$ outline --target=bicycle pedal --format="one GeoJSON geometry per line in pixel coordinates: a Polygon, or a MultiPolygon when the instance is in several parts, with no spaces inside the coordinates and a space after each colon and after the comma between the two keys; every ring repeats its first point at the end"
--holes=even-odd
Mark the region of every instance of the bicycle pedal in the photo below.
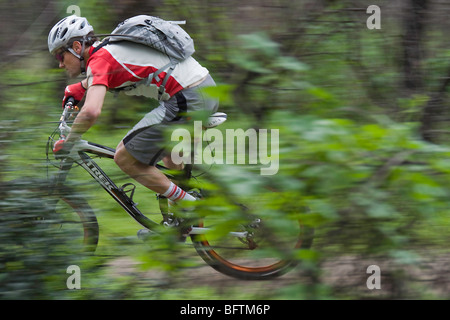
{"type": "Polygon", "coordinates": [[[168,227],[175,227],[179,226],[182,219],[178,218],[173,215],[173,213],[166,213],[168,214],[163,214],[163,220],[161,223],[163,226],[168,227]]]}

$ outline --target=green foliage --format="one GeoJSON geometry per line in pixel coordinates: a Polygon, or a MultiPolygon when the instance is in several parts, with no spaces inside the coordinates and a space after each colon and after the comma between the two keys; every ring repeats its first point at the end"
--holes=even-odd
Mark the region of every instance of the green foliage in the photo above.
{"type": "MultiPolygon", "coordinates": [[[[267,9],[252,2],[247,4],[250,12],[264,12],[263,21],[240,19],[240,7],[230,8],[235,2],[159,0],[152,14],[175,20],[188,19],[186,28],[196,41],[196,58],[209,69],[218,84],[216,88],[208,88],[205,93],[221,100],[221,110],[230,116],[220,130],[243,128],[279,129],[279,171],[273,176],[264,176],[259,173],[264,164],[204,166],[208,173],[198,178],[201,187],[209,190],[211,196],[198,204],[198,210],[205,218],[218,218],[217,236],[223,235],[242,220],[242,209],[235,204],[242,202],[266,219],[272,219],[273,234],[280,237],[292,230],[298,220],[315,230],[313,248],[296,250],[293,256],[302,263],[292,274],[297,282],[269,291],[260,282],[253,293],[245,291],[251,284],[238,283],[234,289],[215,288],[207,284],[184,284],[186,272],[195,272],[201,263],[192,248],[180,246],[172,233],[152,238],[149,243],[137,242],[135,234],[139,227],[93,183],[80,185],[83,192],[92,195],[90,202],[97,213],[101,228],[100,246],[96,256],[74,253],[69,234],[54,228],[37,228],[31,221],[48,213],[47,198],[40,193],[27,193],[29,185],[11,179],[25,176],[46,177],[45,143],[57,120],[66,79],[45,49],[18,57],[1,66],[0,93],[2,112],[0,127],[0,239],[0,298],[5,299],[279,299],[322,299],[367,297],[368,293],[326,282],[326,263],[344,257],[359,257],[358,270],[367,266],[362,261],[392,261],[390,284],[393,288],[382,297],[405,298],[425,298],[431,295],[426,283],[412,284],[406,273],[409,267],[418,265],[424,254],[448,251],[450,220],[448,213],[449,204],[450,152],[446,138],[440,146],[424,142],[418,136],[423,107],[430,101],[430,95],[439,85],[448,65],[449,49],[443,47],[441,33],[434,29],[426,43],[433,52],[421,62],[430,69],[425,78],[430,90],[407,95],[399,87],[401,72],[398,58],[401,48],[398,40],[399,24],[383,18],[383,32],[369,31],[364,26],[366,16],[346,10],[346,2],[332,3],[324,11],[302,10],[304,2],[279,2],[292,12],[280,10],[271,23],[267,9]],[[79,264],[83,271],[82,291],[68,291],[65,285],[67,266],[79,264]],[[123,275],[111,269],[123,255],[132,261],[133,270],[123,275]],[[245,34],[239,33],[244,24],[245,34]]],[[[108,97],[99,123],[85,136],[89,140],[114,147],[134,123],[155,105],[146,100],[121,96],[117,98],[108,97]]],[[[110,32],[123,15],[141,14],[141,8],[131,1],[99,1],[57,2],[55,9],[63,15],[68,4],[76,4],[99,32],[110,32]]],[[[153,194],[142,188],[137,188],[137,201],[146,213],[158,213],[153,194]]],[[[110,160],[99,160],[108,173],[120,182],[128,180],[110,160]]],[[[76,167],[71,178],[82,184],[89,178],[76,167]]],[[[36,36],[45,43],[46,31],[36,36]]],[[[449,293],[441,293],[438,298],[447,298],[449,293]]],[[[365,286],[365,277],[357,286],[365,286]]]]}
{"type": "Polygon", "coordinates": [[[0,235],[2,245],[0,251],[0,299],[59,299],[64,297],[67,276],[66,269],[73,264],[81,264],[86,257],[76,249],[76,245],[71,245],[73,234],[56,227],[59,218],[52,216],[54,206],[46,195],[46,184],[38,181],[24,179],[5,183],[0,186],[1,191],[0,204],[0,235]]]}
{"type": "Polygon", "coordinates": [[[297,189],[305,205],[329,223],[330,230],[324,235],[325,246],[332,243],[335,250],[337,246],[348,252],[375,253],[399,250],[409,247],[410,243],[424,241],[411,226],[434,220],[437,216],[445,214],[448,207],[448,189],[446,183],[446,172],[433,165],[437,159],[442,159],[448,156],[449,149],[427,144],[415,138],[414,127],[403,124],[388,122],[365,124],[358,124],[349,120],[337,119],[325,119],[307,116],[303,117],[295,117],[291,114],[282,114],[275,118],[283,129],[282,133],[287,134],[289,145],[282,145],[283,157],[280,161],[280,175],[284,174],[291,179],[298,179],[297,189]],[[334,232],[343,227],[343,232],[334,232]]]}

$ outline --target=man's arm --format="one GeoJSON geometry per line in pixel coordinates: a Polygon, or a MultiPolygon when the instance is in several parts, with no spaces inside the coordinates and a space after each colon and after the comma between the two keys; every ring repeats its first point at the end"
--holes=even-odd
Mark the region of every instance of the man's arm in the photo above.
{"type": "Polygon", "coordinates": [[[82,85],[83,88],[87,88],[88,86],[88,81],[86,77],[85,79],[84,79],[81,81],[82,85]]]}
{"type": "Polygon", "coordinates": [[[81,110],[77,116],[72,126],[71,131],[67,139],[68,143],[74,142],[80,138],[88,129],[94,125],[98,117],[101,113],[105,95],[107,90],[106,86],[100,85],[93,85],[88,89],[85,102],[81,110]]]}

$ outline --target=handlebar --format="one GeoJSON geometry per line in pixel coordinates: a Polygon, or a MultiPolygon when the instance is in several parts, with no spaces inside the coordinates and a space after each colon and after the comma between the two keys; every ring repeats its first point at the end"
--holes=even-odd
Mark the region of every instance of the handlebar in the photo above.
{"type": "MultiPolygon", "coordinates": [[[[60,117],[58,126],[49,137],[47,142],[46,151],[47,160],[49,161],[49,154],[54,153],[57,160],[61,160],[63,164],[71,162],[66,162],[67,159],[63,157],[57,157],[55,152],[58,152],[61,147],[62,149],[64,142],[67,138],[72,128],[67,123],[71,118],[75,118],[77,113],[78,113],[79,109],[75,104],[75,99],[71,97],[67,99],[67,100],[64,106],[63,111],[60,117]],[[54,136],[60,136],[57,138],[54,136]]],[[[55,166],[59,166],[59,164],[55,166]]]]}
{"type": "Polygon", "coordinates": [[[60,137],[61,139],[65,139],[70,131],[70,127],[67,125],[67,121],[75,114],[79,111],[78,107],[76,106],[75,105],[75,100],[73,97],[69,97],[64,107],[63,113],[61,114],[59,128],[58,128],[60,132],[60,137]]]}
{"type": "Polygon", "coordinates": [[[78,111],[78,107],[73,105],[75,104],[75,100],[73,97],[69,97],[64,107],[64,108],[60,121],[67,121],[70,116],[71,116],[74,109],[77,111],[78,111]]]}

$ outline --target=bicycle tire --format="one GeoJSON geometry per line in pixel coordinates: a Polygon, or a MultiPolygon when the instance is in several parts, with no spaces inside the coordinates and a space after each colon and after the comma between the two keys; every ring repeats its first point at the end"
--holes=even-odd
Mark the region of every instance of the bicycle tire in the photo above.
{"type": "MultiPolygon", "coordinates": [[[[12,182],[20,187],[30,197],[34,197],[40,199],[45,203],[46,208],[42,210],[42,214],[34,218],[36,225],[57,228],[68,233],[73,230],[80,236],[79,239],[74,239],[74,243],[79,240],[77,244],[83,252],[90,253],[95,252],[98,244],[99,236],[99,225],[95,213],[86,200],[82,195],[76,193],[74,189],[65,185],[58,187],[58,190],[49,194],[49,186],[48,181],[34,180],[21,180],[23,179],[12,182]]],[[[73,233],[67,236],[72,237],[73,233]]]]}
{"type": "Polygon", "coordinates": [[[86,200],[81,196],[74,197],[74,192],[70,189],[72,188],[64,187],[62,192],[60,194],[59,199],[65,203],[74,210],[77,215],[82,226],[83,234],[83,251],[88,252],[95,252],[98,244],[99,236],[99,228],[98,221],[94,212],[86,200]]]}
{"type": "MultiPolygon", "coordinates": [[[[218,272],[242,280],[259,280],[272,279],[283,275],[288,272],[293,268],[298,265],[299,260],[294,258],[283,259],[260,266],[251,266],[236,262],[231,261],[218,252],[214,245],[211,245],[205,234],[194,234],[190,236],[197,252],[204,261],[218,272]]],[[[313,238],[314,228],[306,227],[299,222],[300,232],[297,241],[292,249],[307,249],[311,247],[313,238]]],[[[203,228],[203,222],[200,222],[198,226],[203,228]]]]}

